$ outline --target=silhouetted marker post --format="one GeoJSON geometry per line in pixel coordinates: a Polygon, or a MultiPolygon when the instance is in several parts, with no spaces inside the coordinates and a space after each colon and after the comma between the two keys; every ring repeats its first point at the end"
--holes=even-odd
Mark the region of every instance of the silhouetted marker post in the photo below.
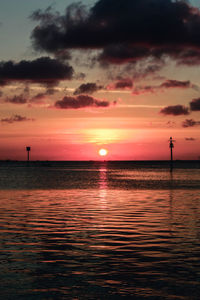
{"type": "Polygon", "coordinates": [[[29,146],[26,147],[27,155],[27,160],[29,163],[29,153],[31,149],[31,147],[29,146]]]}
{"type": "Polygon", "coordinates": [[[171,173],[173,170],[173,154],[174,142],[173,144],[174,140],[172,138],[171,136],[169,142],[170,142],[169,146],[171,153],[170,169],[171,173]]]}

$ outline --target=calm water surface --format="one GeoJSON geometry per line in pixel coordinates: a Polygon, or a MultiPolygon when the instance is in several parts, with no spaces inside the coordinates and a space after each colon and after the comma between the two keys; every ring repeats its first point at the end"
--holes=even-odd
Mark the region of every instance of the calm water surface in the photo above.
{"type": "Polygon", "coordinates": [[[98,163],[34,163],[30,164],[9,162],[0,164],[0,256],[0,291],[1,299],[141,299],[200,299],[200,170],[198,165],[181,165],[171,174],[164,164],[108,163],[104,162],[98,163]]]}

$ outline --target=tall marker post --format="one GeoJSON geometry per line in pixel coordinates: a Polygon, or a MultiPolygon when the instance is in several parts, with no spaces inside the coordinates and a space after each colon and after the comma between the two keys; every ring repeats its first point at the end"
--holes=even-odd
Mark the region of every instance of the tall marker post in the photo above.
{"type": "Polygon", "coordinates": [[[26,147],[27,155],[27,160],[29,163],[29,153],[31,149],[31,147],[29,146],[26,147]]]}
{"type": "Polygon", "coordinates": [[[170,150],[171,154],[170,167],[170,172],[174,171],[173,170],[173,154],[174,142],[173,144],[174,140],[172,138],[171,136],[169,142],[170,142],[169,145],[170,150]]]}

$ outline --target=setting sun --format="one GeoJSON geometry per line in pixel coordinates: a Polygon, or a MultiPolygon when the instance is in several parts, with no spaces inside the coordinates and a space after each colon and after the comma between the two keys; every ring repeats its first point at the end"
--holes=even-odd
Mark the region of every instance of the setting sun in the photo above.
{"type": "Polygon", "coordinates": [[[109,152],[105,149],[100,149],[99,151],[99,155],[102,156],[106,156],[108,153],[109,152]]]}

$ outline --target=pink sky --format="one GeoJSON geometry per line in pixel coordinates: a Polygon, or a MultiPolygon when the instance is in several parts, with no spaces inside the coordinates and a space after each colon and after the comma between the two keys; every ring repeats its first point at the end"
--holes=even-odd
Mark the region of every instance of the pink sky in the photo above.
{"type": "MultiPolygon", "coordinates": [[[[142,0],[144,10],[136,2],[127,1],[123,8],[125,17],[119,18],[120,13],[117,6],[105,6],[102,0],[90,2],[90,8],[86,8],[86,19],[74,19],[68,13],[68,24],[60,23],[66,12],[63,5],[46,10],[44,6],[40,7],[38,2],[30,6],[31,19],[27,20],[27,12],[21,13],[21,20],[8,14],[5,22],[0,25],[0,29],[5,36],[9,28],[24,20],[22,30],[18,32],[19,45],[13,37],[13,45],[7,44],[8,51],[0,51],[1,58],[0,71],[0,159],[9,159],[26,160],[25,146],[31,146],[31,160],[93,160],[100,159],[98,152],[101,147],[108,150],[107,160],[165,160],[170,158],[168,141],[171,135],[175,140],[174,159],[200,159],[200,81],[200,43],[194,39],[192,34],[186,37],[185,32],[189,33],[187,25],[195,30],[196,23],[191,25],[192,16],[200,23],[200,11],[189,4],[174,3],[170,0],[166,2],[169,9],[163,10],[155,17],[153,8],[146,10],[148,0],[142,0]],[[181,21],[178,41],[171,25],[181,21]],[[166,23],[160,29],[152,24],[158,22],[161,15],[166,23]],[[142,17],[150,20],[144,30],[140,29],[142,17]],[[185,7],[189,17],[183,18],[181,14],[181,4],[185,7]],[[137,21],[129,15],[135,11],[141,14],[137,21]],[[91,23],[95,14],[96,32],[91,31],[91,23]],[[53,35],[50,28],[56,24],[60,24],[53,35]],[[169,15],[176,7],[177,15],[169,15]],[[73,31],[73,22],[75,22],[77,30],[73,31]],[[164,41],[159,30],[163,30],[164,41]],[[14,55],[12,47],[17,47],[14,55]],[[57,8],[60,14],[54,13],[57,8]],[[22,40],[26,35],[26,43],[22,40]]],[[[75,5],[74,9],[83,12],[83,8],[75,5]]],[[[160,0],[155,0],[159,8],[160,0]]]]}

